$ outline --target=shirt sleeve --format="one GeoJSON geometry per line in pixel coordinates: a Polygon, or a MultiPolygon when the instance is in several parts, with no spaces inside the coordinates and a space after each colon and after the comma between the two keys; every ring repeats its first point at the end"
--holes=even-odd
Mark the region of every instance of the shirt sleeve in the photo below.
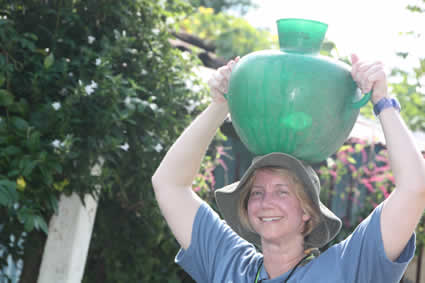
{"type": "Polygon", "coordinates": [[[198,210],[193,225],[191,242],[187,250],[181,248],[174,261],[178,264],[198,282],[224,282],[224,278],[237,276],[248,277],[253,277],[250,273],[254,272],[253,263],[258,257],[254,246],[237,235],[206,203],[203,203],[198,210]]]}
{"type": "Polygon", "coordinates": [[[380,221],[383,204],[380,204],[366,219],[362,221],[352,234],[348,238],[337,245],[343,270],[347,272],[347,277],[351,277],[354,281],[346,281],[349,282],[399,282],[406,269],[408,264],[414,255],[415,247],[415,234],[413,233],[405,248],[400,255],[395,261],[391,261],[386,255],[384,248],[382,237],[380,221]]]}

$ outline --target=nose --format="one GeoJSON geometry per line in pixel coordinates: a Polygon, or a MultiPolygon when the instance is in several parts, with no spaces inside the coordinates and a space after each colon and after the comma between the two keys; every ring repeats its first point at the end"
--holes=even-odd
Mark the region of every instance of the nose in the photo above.
{"type": "Polygon", "coordinates": [[[269,192],[265,192],[263,196],[261,204],[263,208],[269,208],[274,206],[275,199],[273,193],[269,192]]]}

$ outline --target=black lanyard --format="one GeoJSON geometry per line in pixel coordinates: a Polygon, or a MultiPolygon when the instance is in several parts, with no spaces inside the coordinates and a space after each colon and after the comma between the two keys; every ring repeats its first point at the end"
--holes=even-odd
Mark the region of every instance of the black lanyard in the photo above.
{"type": "MultiPolygon", "coordinates": [[[[297,268],[297,267],[301,265],[302,263],[307,262],[315,258],[314,254],[307,254],[304,258],[299,261],[296,266],[292,269],[290,273],[284,282],[285,283],[288,281],[297,268]]],[[[260,274],[261,268],[263,266],[263,262],[262,261],[258,269],[254,283],[258,283],[258,279],[260,274]]]]}

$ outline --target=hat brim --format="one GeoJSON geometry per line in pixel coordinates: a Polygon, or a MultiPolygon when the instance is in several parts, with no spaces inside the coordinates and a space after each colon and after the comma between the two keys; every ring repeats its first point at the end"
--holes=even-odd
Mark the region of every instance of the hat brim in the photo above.
{"type": "Polygon", "coordinates": [[[239,215],[239,200],[247,182],[254,171],[259,168],[268,167],[278,167],[290,170],[296,174],[306,187],[305,190],[320,213],[320,222],[305,239],[305,248],[318,248],[322,247],[336,236],[340,230],[342,225],[340,219],[321,202],[319,197],[320,187],[320,183],[317,175],[311,167],[302,163],[301,161],[287,154],[281,153],[271,153],[264,156],[258,157],[247,170],[239,182],[236,182],[215,191],[215,198],[223,217],[231,228],[243,238],[261,248],[261,238],[258,234],[249,230],[242,225],[239,215]]]}

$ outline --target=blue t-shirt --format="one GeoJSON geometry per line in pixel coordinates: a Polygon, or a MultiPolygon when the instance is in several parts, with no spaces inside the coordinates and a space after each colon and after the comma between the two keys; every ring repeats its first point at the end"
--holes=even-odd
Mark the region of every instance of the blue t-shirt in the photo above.
{"type": "MultiPolygon", "coordinates": [[[[359,283],[386,283],[399,282],[408,264],[414,255],[415,245],[415,235],[414,233],[398,259],[394,262],[388,259],[385,253],[381,236],[380,223],[380,215],[383,205],[379,205],[368,218],[361,222],[352,234],[345,240],[329,248],[319,256],[306,264],[298,267],[288,282],[359,283]]],[[[216,283],[237,283],[242,282],[253,283],[262,260],[262,254],[251,244],[236,234],[205,202],[197,212],[193,226],[191,244],[187,250],[181,249],[175,259],[178,264],[198,282],[203,283],[209,282],[216,283]]],[[[264,283],[281,283],[288,277],[289,271],[274,279],[270,279],[262,265],[259,279],[264,283]]]]}

